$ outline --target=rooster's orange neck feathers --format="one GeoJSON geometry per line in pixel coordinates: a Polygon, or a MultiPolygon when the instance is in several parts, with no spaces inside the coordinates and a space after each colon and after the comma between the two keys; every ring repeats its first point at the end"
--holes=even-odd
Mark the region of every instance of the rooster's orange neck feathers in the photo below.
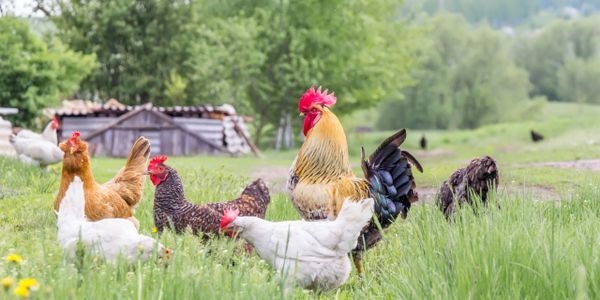
{"type": "Polygon", "coordinates": [[[350,166],[347,142],[345,133],[339,120],[328,108],[324,107],[320,119],[308,133],[304,142],[298,154],[296,165],[296,172],[298,176],[315,182],[322,181],[334,180],[341,176],[350,176],[353,174],[350,166]],[[310,178],[311,176],[316,178],[310,178]]]}

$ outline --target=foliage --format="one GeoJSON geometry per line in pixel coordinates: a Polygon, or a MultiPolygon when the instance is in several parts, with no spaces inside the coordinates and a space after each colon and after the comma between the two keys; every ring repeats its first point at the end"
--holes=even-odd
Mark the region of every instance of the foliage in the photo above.
{"type": "Polygon", "coordinates": [[[27,23],[12,17],[0,17],[0,106],[15,107],[19,109],[20,114],[7,117],[18,126],[35,126],[36,119],[44,108],[58,103],[61,96],[69,96],[78,90],[80,80],[90,72],[94,63],[94,55],[83,55],[68,48],[56,39],[49,39],[47,43],[39,37],[30,32],[27,23]]]}
{"type": "Polygon", "coordinates": [[[558,79],[558,84],[557,91],[559,98],[565,101],[600,104],[600,86],[598,83],[598,78],[600,78],[600,59],[586,60],[577,58],[568,60],[563,67],[559,71],[557,75],[558,79]]]}
{"type": "MultiPolygon", "coordinates": [[[[125,103],[132,104],[144,103],[151,100],[157,104],[171,102],[167,98],[167,86],[174,71],[184,78],[191,70],[187,64],[192,56],[191,45],[195,39],[193,7],[195,3],[184,0],[150,0],[146,1],[124,0],[98,1],[92,0],[65,0],[57,2],[61,13],[53,18],[59,32],[59,36],[74,50],[95,54],[98,60],[98,65],[93,72],[81,85],[87,97],[97,97],[101,99],[116,98],[125,103]]],[[[169,93],[174,93],[172,84],[169,93]]]]}
{"type": "Polygon", "coordinates": [[[396,2],[384,0],[372,2],[358,1],[312,1],[207,1],[206,8],[210,15],[223,20],[211,22],[207,26],[220,34],[211,34],[210,48],[204,52],[222,52],[216,60],[213,54],[208,65],[219,66],[208,70],[216,70],[213,85],[218,93],[213,93],[215,98],[243,97],[257,117],[255,138],[260,141],[261,133],[268,124],[278,126],[283,116],[296,112],[298,98],[311,85],[322,85],[334,91],[340,100],[336,106],[336,113],[342,114],[358,108],[370,107],[382,99],[398,93],[408,80],[405,75],[411,61],[413,35],[400,21],[394,21],[398,8],[396,2]],[[227,30],[232,26],[236,30],[227,30]]]}
{"type": "Polygon", "coordinates": [[[88,95],[102,98],[115,97],[127,103],[153,102],[158,103],[230,103],[236,105],[241,112],[254,114],[257,118],[255,139],[260,140],[261,134],[268,125],[277,126],[282,117],[295,111],[298,97],[313,84],[322,85],[335,91],[340,100],[335,112],[345,113],[355,109],[372,106],[383,98],[398,94],[409,79],[404,75],[410,65],[414,37],[398,19],[399,4],[392,0],[366,1],[356,0],[316,1],[281,1],[271,0],[249,1],[221,1],[153,0],[140,2],[132,0],[96,1],[60,0],[60,14],[54,18],[61,36],[73,49],[97,55],[99,64],[94,73],[81,84],[88,95]]]}
{"type": "Polygon", "coordinates": [[[506,38],[485,25],[473,30],[463,18],[456,15],[441,14],[431,18],[426,25],[429,29],[430,40],[420,50],[418,58],[419,66],[412,70],[416,84],[406,89],[403,98],[382,104],[381,115],[377,125],[383,129],[394,129],[402,127],[421,128],[474,128],[486,123],[492,123],[512,118],[518,112],[516,106],[528,106],[527,102],[529,85],[526,72],[514,65],[509,54],[506,38]]]}
{"type": "MultiPolygon", "coordinates": [[[[532,94],[544,96],[551,100],[558,100],[573,101],[575,95],[569,95],[563,85],[562,98],[559,89],[559,74],[563,74],[569,70],[563,70],[569,61],[579,59],[588,61],[600,59],[600,36],[597,31],[600,24],[600,17],[590,17],[567,21],[560,21],[541,29],[539,33],[522,36],[515,44],[515,61],[529,72],[529,78],[533,86],[532,94]]],[[[575,68],[572,62],[570,68],[575,68]]]]}

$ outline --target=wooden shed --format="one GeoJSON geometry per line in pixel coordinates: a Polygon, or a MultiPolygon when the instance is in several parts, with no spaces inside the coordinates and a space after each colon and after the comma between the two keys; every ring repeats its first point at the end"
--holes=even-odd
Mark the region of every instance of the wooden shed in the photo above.
{"type": "Polygon", "coordinates": [[[56,116],[59,121],[59,139],[63,140],[68,138],[73,131],[79,131],[83,139],[88,142],[94,155],[117,157],[126,157],[134,141],[140,136],[144,136],[150,140],[152,145],[151,150],[152,155],[162,154],[178,156],[185,155],[210,154],[225,154],[236,155],[248,153],[257,149],[252,144],[243,117],[237,116],[233,107],[229,105],[221,106],[210,106],[206,105],[192,106],[158,107],[148,104],[137,106],[126,106],[113,99],[104,104],[88,101],[74,100],[76,101],[64,101],[62,109],[48,110],[47,114],[56,116]]]}

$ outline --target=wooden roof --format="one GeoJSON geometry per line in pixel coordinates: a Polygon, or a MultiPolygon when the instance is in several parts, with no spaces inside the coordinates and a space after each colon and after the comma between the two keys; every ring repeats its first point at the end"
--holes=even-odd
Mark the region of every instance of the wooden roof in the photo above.
{"type": "Polygon", "coordinates": [[[235,108],[228,104],[218,106],[210,105],[178,106],[163,107],[155,106],[150,103],[134,106],[125,105],[114,99],[111,99],[104,104],[87,100],[64,100],[62,108],[50,109],[46,109],[45,112],[48,116],[83,116],[97,114],[115,114],[120,115],[143,108],[164,113],[171,116],[186,113],[199,113],[197,114],[216,112],[228,116],[236,115],[235,108]]]}

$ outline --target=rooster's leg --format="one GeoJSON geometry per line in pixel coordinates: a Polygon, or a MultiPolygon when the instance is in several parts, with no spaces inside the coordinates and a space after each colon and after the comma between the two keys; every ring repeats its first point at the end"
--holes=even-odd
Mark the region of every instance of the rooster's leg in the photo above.
{"type": "Polygon", "coordinates": [[[361,277],[362,275],[362,259],[361,254],[357,253],[353,255],[353,261],[357,272],[361,277]]]}

